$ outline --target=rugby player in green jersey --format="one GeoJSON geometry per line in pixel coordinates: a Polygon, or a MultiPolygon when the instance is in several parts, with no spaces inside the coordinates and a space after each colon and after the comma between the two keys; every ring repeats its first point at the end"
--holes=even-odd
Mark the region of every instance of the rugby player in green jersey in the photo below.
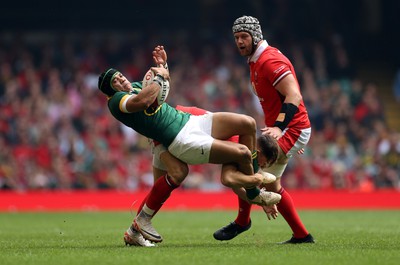
{"type": "MultiPolygon", "coordinates": [[[[179,111],[165,103],[155,108],[152,106],[159,92],[162,83],[169,79],[169,71],[163,67],[155,67],[151,68],[155,75],[154,82],[143,88],[141,82],[130,83],[119,71],[111,68],[101,74],[99,78],[99,88],[108,98],[108,106],[113,116],[127,126],[139,133],[160,143],[167,148],[170,154],[187,164],[200,164],[209,163],[234,165],[242,174],[232,174],[238,178],[224,183],[232,188],[245,187],[247,198],[250,202],[261,205],[272,205],[278,203],[281,197],[277,194],[260,190],[257,187],[265,182],[266,178],[260,174],[254,174],[253,165],[258,167],[258,163],[253,163],[251,150],[255,150],[256,140],[256,124],[252,117],[244,115],[224,112],[195,116],[179,111]],[[240,143],[223,141],[234,135],[239,135],[240,143]]],[[[147,199],[141,212],[134,221],[134,228],[141,233],[143,237],[153,242],[161,242],[162,238],[152,226],[151,219],[156,211],[151,205],[162,205],[174,189],[179,186],[181,180],[173,176],[173,172],[168,172],[164,178],[159,178],[149,195],[153,193],[159,194],[152,200],[147,199]]]]}

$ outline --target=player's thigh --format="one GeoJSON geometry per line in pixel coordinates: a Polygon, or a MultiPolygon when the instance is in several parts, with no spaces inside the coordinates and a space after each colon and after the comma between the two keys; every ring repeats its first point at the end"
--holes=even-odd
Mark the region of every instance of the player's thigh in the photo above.
{"type": "Polygon", "coordinates": [[[251,117],[246,115],[226,112],[218,112],[213,114],[212,132],[212,136],[217,139],[223,139],[221,140],[227,139],[234,135],[256,135],[256,124],[255,119],[251,117]]]}
{"type": "Polygon", "coordinates": [[[288,158],[286,154],[282,149],[281,147],[278,143],[278,156],[276,161],[275,164],[287,164],[289,160],[289,156],[288,158]]]}
{"type": "Polygon", "coordinates": [[[251,153],[249,149],[244,145],[237,143],[215,139],[212,144],[209,159],[209,163],[219,164],[236,163],[251,163],[251,153]]]}
{"type": "Polygon", "coordinates": [[[277,178],[277,180],[271,183],[265,184],[262,186],[268,191],[270,191],[278,193],[281,189],[282,188],[281,183],[281,178],[277,178]]]}

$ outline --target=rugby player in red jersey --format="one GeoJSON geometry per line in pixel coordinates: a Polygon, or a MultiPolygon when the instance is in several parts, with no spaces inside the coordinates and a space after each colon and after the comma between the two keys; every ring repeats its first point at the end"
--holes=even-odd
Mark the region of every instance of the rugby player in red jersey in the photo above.
{"type": "MultiPolygon", "coordinates": [[[[280,151],[277,162],[266,170],[277,177],[277,181],[265,185],[265,189],[281,194],[282,198],[277,205],[278,210],[292,229],[293,234],[291,238],[281,243],[314,243],[314,239],[302,222],[296,210],[291,195],[281,186],[281,179],[290,157],[296,153],[301,153],[303,147],[308,143],[311,133],[311,127],[307,111],[302,98],[299,85],[294,68],[290,60],[277,49],[269,45],[263,38],[260,22],[255,18],[250,16],[241,16],[234,21],[232,29],[237,48],[241,56],[247,57],[250,70],[250,78],[253,91],[258,98],[264,113],[266,127],[262,129],[262,134],[268,134],[277,139],[280,151]]],[[[251,224],[250,214],[251,206],[248,202],[239,198],[239,209],[237,219],[214,233],[214,238],[218,240],[229,240],[250,228],[251,224]]],[[[265,211],[269,207],[263,207],[265,211]]]]}

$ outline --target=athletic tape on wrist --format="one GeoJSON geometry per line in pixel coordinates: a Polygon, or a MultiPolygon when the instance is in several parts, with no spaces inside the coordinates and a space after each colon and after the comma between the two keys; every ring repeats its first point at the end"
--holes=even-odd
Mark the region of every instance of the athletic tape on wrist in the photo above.
{"type": "Polygon", "coordinates": [[[161,88],[162,86],[162,85],[165,80],[160,74],[157,74],[153,79],[153,81],[157,83],[161,88]]]}
{"type": "Polygon", "coordinates": [[[281,110],[276,121],[275,122],[274,127],[278,127],[279,128],[283,131],[288,125],[293,118],[296,113],[297,113],[298,109],[299,108],[295,105],[291,103],[283,103],[281,109],[281,110]]]}

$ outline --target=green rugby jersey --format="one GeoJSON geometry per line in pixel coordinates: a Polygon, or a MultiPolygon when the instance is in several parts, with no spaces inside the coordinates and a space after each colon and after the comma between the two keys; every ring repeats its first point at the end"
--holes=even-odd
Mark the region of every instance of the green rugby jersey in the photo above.
{"type": "Polygon", "coordinates": [[[170,145],[177,135],[188,121],[190,116],[190,114],[177,110],[166,103],[164,103],[154,111],[151,107],[146,110],[132,113],[125,113],[120,110],[119,105],[122,98],[128,94],[138,94],[141,89],[141,82],[132,82],[133,91],[129,93],[125,92],[117,92],[108,101],[108,106],[113,116],[118,120],[142,135],[155,140],[167,147],[170,145]]]}

